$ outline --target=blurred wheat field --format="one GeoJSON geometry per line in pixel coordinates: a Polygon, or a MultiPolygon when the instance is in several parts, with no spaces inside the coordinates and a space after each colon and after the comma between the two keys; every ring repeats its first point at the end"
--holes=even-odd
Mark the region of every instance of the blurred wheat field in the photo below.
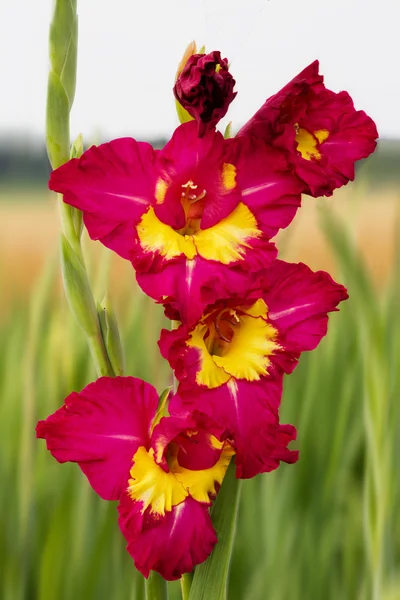
{"type": "MultiPolygon", "coordinates": [[[[400,484],[396,462],[400,444],[400,282],[398,198],[396,191],[372,194],[362,179],[360,183],[320,202],[307,199],[291,227],[278,239],[283,258],[293,261],[303,260],[313,268],[326,268],[349,288],[350,299],[330,320],[330,331],[317,350],[303,356],[296,371],[286,379],[282,407],[282,422],[294,423],[298,430],[299,462],[244,482],[227,598],[231,600],[394,600],[400,599],[400,484]]],[[[0,321],[0,415],[1,459],[0,597],[5,600],[144,600],[143,579],[136,572],[116,523],[116,504],[103,502],[92,491],[76,465],[58,465],[34,435],[36,422],[60,406],[65,396],[95,379],[84,338],[69,313],[60,284],[57,243],[59,230],[57,212],[51,199],[29,203],[4,191],[0,205],[0,279],[4,315],[0,321]]],[[[108,286],[117,309],[127,360],[127,374],[146,379],[161,391],[171,381],[168,366],[158,353],[157,342],[160,328],[166,325],[161,308],[142,295],[136,287],[130,266],[87,240],[91,276],[98,300],[108,286]]],[[[170,584],[170,600],[179,599],[177,582],[170,584]]]]}

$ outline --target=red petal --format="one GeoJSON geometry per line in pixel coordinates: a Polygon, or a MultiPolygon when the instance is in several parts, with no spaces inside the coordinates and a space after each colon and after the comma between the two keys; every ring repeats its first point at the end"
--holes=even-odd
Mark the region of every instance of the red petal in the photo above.
{"type": "Polygon", "coordinates": [[[235,154],[234,161],[238,169],[237,180],[241,188],[243,202],[248,206],[255,217],[261,230],[270,239],[276,235],[279,230],[288,226],[294,217],[301,204],[301,193],[304,188],[304,183],[293,174],[283,153],[269,146],[262,140],[240,137],[229,141],[235,154]]]}
{"type": "Polygon", "coordinates": [[[130,377],[121,377],[113,378],[103,377],[85,387],[80,393],[74,392],[67,397],[63,406],[44,421],[39,421],[37,428],[37,437],[46,439],[47,448],[59,462],[77,462],[94,489],[104,500],[117,500],[127,487],[132,459],[138,447],[149,443],[149,431],[158,403],[158,394],[154,388],[141,380],[130,377]]]}
{"type": "Polygon", "coordinates": [[[348,297],[347,291],[342,285],[335,283],[328,273],[321,271],[314,272],[302,263],[292,264],[282,261],[276,260],[266,269],[264,282],[267,290],[263,295],[269,310],[268,316],[272,324],[279,330],[280,340],[286,352],[299,353],[306,350],[312,350],[317,346],[326,333],[327,329],[328,317],[327,313],[336,310],[337,305],[348,297]]]}
{"type": "Polygon", "coordinates": [[[233,440],[236,452],[236,469],[237,477],[244,478],[250,478],[259,473],[272,471],[278,467],[281,461],[294,462],[298,459],[298,452],[287,449],[287,444],[296,437],[295,428],[291,426],[279,424],[278,409],[280,402],[282,390],[282,383],[281,378],[272,376],[257,382],[249,382],[242,380],[232,380],[227,384],[215,389],[205,391],[199,387],[196,391],[180,386],[179,391],[179,396],[175,397],[171,409],[177,410],[178,406],[200,410],[210,415],[216,423],[224,424],[227,431],[227,436],[233,440]]]}
{"type": "Polygon", "coordinates": [[[210,435],[221,441],[224,435],[225,430],[223,426],[217,426],[210,417],[197,411],[188,411],[182,408],[175,414],[170,403],[169,408],[170,417],[161,419],[160,423],[154,428],[151,440],[151,444],[155,452],[156,460],[159,464],[162,460],[166,464],[164,453],[169,443],[173,441],[179,447],[178,460],[180,466],[190,470],[199,470],[211,468],[220,459],[221,448],[215,447],[210,443],[210,435]]]}
{"type": "Polygon", "coordinates": [[[147,208],[149,204],[153,202],[156,176],[154,168],[156,153],[150,145],[130,138],[121,138],[102,145],[89,148],[80,159],[73,159],[52,172],[49,183],[50,189],[63,194],[65,202],[83,211],[88,232],[92,239],[101,239],[117,229],[119,225],[126,223],[136,223],[147,208]]]}
{"type": "Polygon", "coordinates": [[[252,241],[253,248],[247,251],[242,261],[228,266],[214,261],[208,261],[198,256],[191,260],[180,258],[166,263],[159,269],[151,270],[148,262],[143,261],[137,272],[137,280],[143,291],[158,302],[166,305],[166,314],[170,318],[184,321],[189,324],[193,323],[200,318],[206,306],[213,303],[219,299],[242,294],[244,290],[253,285],[258,276],[257,272],[270,260],[274,259],[276,255],[276,249],[274,244],[265,239],[252,241]]]}
{"type": "MultiPolygon", "coordinates": [[[[242,127],[236,136],[248,136],[261,138],[270,143],[275,136],[275,127],[277,119],[280,117],[283,103],[287,97],[300,95],[309,88],[313,88],[317,91],[324,90],[323,76],[319,74],[319,61],[315,60],[295,77],[278,92],[272,96],[268,98],[262,106],[248,122],[242,127]]],[[[300,115],[296,114],[297,118],[300,115]]]]}
{"type": "Polygon", "coordinates": [[[163,517],[155,519],[147,511],[143,516],[140,511],[140,504],[135,502],[125,493],[121,498],[119,509],[119,524],[123,534],[128,542],[127,549],[133,558],[136,568],[147,578],[151,569],[158,572],[167,580],[175,580],[180,578],[183,573],[191,572],[196,565],[201,563],[208,557],[217,541],[216,535],[212,525],[207,506],[203,505],[189,497],[183,502],[176,506],[163,517]]]}

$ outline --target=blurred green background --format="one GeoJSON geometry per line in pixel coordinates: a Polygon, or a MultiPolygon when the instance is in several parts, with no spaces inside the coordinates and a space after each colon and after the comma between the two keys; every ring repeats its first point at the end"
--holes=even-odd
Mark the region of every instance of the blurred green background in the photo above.
{"type": "MultiPolygon", "coordinates": [[[[227,600],[398,600],[400,596],[400,484],[396,462],[400,444],[400,339],[399,184],[397,171],[400,155],[399,144],[387,142],[359,170],[357,181],[329,199],[304,199],[304,205],[290,227],[278,239],[281,258],[306,262],[313,268],[326,268],[349,289],[350,299],[330,320],[329,333],[317,350],[302,357],[296,371],[286,379],[282,407],[282,422],[293,423],[298,429],[299,462],[244,482],[227,600]]],[[[7,600],[143,600],[143,580],[136,572],[116,523],[116,505],[99,500],[76,465],[59,465],[47,452],[43,441],[35,441],[35,423],[59,407],[70,390],[79,390],[95,377],[83,335],[72,319],[63,294],[58,261],[59,224],[55,199],[46,192],[44,177],[19,176],[17,182],[11,169],[0,188],[0,283],[3,297],[0,321],[0,485],[0,598],[7,600]]],[[[85,251],[96,296],[100,301],[107,288],[117,311],[127,359],[127,373],[148,380],[161,391],[170,382],[171,375],[156,346],[160,328],[165,324],[162,311],[138,291],[129,265],[86,239],[85,251]]],[[[172,600],[178,599],[179,583],[170,584],[172,600]]]]}

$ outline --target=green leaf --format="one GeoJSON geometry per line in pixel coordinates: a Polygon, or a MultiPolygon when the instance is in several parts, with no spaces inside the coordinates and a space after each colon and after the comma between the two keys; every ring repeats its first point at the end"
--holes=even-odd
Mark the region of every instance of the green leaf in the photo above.
{"type": "Polygon", "coordinates": [[[240,495],[241,481],[235,478],[235,463],[232,459],[212,511],[212,520],[218,536],[218,542],[209,558],[196,568],[189,599],[191,600],[226,600],[226,589],[230,562],[233,546],[240,495]]]}

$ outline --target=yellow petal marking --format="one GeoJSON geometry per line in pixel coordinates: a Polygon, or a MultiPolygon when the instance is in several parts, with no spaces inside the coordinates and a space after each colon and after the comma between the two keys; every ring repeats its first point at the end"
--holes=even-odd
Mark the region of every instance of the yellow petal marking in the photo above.
{"type": "Polygon", "coordinates": [[[242,259],[246,249],[250,247],[249,240],[260,238],[261,232],[257,226],[257,222],[254,216],[245,204],[239,203],[232,213],[212,227],[198,231],[191,235],[182,235],[169,226],[161,222],[156,216],[153,208],[149,209],[143,216],[137,227],[137,231],[142,247],[145,251],[158,252],[168,260],[184,254],[189,261],[197,254],[208,260],[215,260],[223,264],[229,264],[242,259]]]}
{"type": "Polygon", "coordinates": [[[236,186],[236,167],[229,163],[224,163],[222,170],[222,180],[223,186],[226,191],[232,191],[236,186]]]}
{"type": "Polygon", "coordinates": [[[168,260],[183,254],[189,259],[193,259],[196,254],[196,250],[193,239],[193,236],[181,235],[168,225],[161,222],[156,216],[153,208],[150,208],[143,216],[137,227],[138,235],[142,246],[145,251],[153,252],[157,251],[168,260]]]}
{"type": "Polygon", "coordinates": [[[158,178],[156,183],[155,190],[155,196],[157,204],[161,204],[164,202],[166,193],[169,187],[166,181],[162,178],[158,178]]]}
{"type": "Polygon", "coordinates": [[[310,160],[313,158],[316,160],[320,160],[322,155],[319,150],[318,146],[324,142],[329,136],[329,131],[325,129],[314,131],[312,133],[305,129],[300,127],[296,124],[295,126],[296,134],[297,149],[305,160],[310,160]]]}
{"type": "Polygon", "coordinates": [[[270,364],[269,356],[276,350],[278,346],[275,340],[277,336],[277,332],[275,328],[261,318],[256,318],[245,315],[241,315],[239,324],[231,342],[228,350],[224,356],[213,356],[214,362],[226,372],[230,374],[236,379],[245,379],[249,381],[259,380],[261,376],[267,375],[270,364]]]}
{"type": "Polygon", "coordinates": [[[172,472],[166,472],[155,462],[153,449],[148,450],[142,445],[133,456],[134,464],[130,472],[131,478],[128,483],[128,493],[132,499],[143,502],[142,514],[150,506],[150,512],[165,515],[165,511],[171,511],[172,507],[180,503],[188,496],[188,492],[176,478],[172,472]]]}
{"type": "Polygon", "coordinates": [[[142,515],[149,506],[151,513],[163,516],[175,506],[184,501],[189,495],[197,501],[210,504],[210,497],[216,494],[216,484],[221,484],[230,461],[235,452],[230,444],[226,442],[222,443],[210,434],[210,444],[217,449],[222,449],[219,459],[216,464],[208,469],[192,471],[180,466],[177,459],[178,447],[171,443],[171,455],[169,459],[169,472],[165,472],[155,461],[153,449],[147,450],[143,446],[138,449],[133,458],[134,463],[130,472],[131,478],[128,485],[128,493],[132,499],[143,503],[142,515]]]}
{"type": "Polygon", "coordinates": [[[322,144],[329,136],[329,131],[325,129],[321,129],[323,130],[318,130],[314,132],[314,135],[317,139],[320,144],[322,144]]]}
{"type": "Polygon", "coordinates": [[[207,332],[211,335],[215,333],[213,328],[206,322],[210,315],[206,315],[193,330],[189,339],[186,343],[189,347],[194,347],[200,350],[200,367],[196,375],[196,382],[209,388],[216,388],[228,382],[231,377],[251,381],[259,380],[261,376],[267,375],[270,364],[270,356],[281,347],[277,342],[278,331],[266,321],[268,309],[264,301],[260,299],[248,308],[234,309],[239,322],[234,327],[233,339],[225,347],[222,355],[210,354],[204,339],[207,332]]]}
{"type": "Polygon", "coordinates": [[[205,343],[204,337],[208,329],[208,325],[200,321],[191,334],[191,338],[186,342],[187,346],[196,348],[200,350],[201,360],[201,365],[196,375],[196,382],[200,385],[205,385],[209,388],[215,388],[220,386],[227,382],[231,376],[215,363],[214,358],[209,352],[205,343]]]}

